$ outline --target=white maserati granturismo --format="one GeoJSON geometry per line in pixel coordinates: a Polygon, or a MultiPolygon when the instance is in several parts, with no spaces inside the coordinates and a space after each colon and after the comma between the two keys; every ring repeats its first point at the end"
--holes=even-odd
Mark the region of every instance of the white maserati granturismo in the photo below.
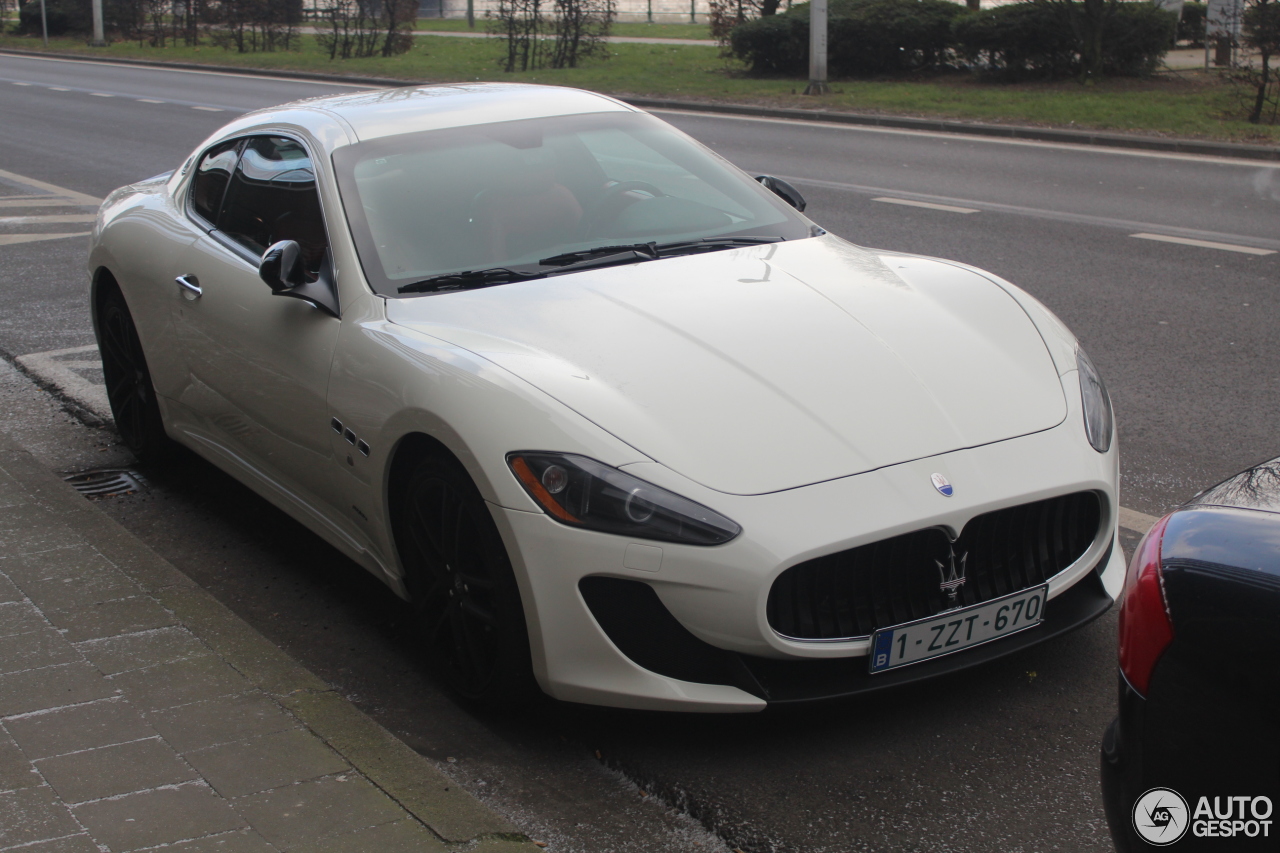
{"type": "Polygon", "coordinates": [[[554,87],[479,84],[406,88],[313,99],[241,116],[204,142],[177,171],[112,192],[91,236],[91,298],[110,401],[121,437],[144,462],[161,465],[182,444],[231,474],[304,523],[416,606],[427,652],[463,698],[508,702],[540,690],[560,700],[647,709],[741,711],[875,690],[966,668],[1056,636],[1105,612],[1124,580],[1117,534],[1117,460],[1110,402],[1101,379],[1071,333],[1042,304],[1001,278],[958,263],[855,246],[809,221],[797,190],[777,177],[751,177],[656,117],[599,94],[554,87]]]}

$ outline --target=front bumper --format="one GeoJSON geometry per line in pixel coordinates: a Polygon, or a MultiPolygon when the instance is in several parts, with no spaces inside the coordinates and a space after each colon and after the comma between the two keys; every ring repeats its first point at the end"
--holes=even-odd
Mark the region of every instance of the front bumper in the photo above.
{"type": "Polygon", "coordinates": [[[1106,729],[1102,740],[1100,776],[1104,810],[1110,833],[1118,853],[1124,853],[1145,846],[1132,829],[1130,811],[1136,798],[1140,794],[1142,734],[1145,700],[1120,676],[1119,681],[1119,713],[1106,729]]]}
{"type": "MultiPolygon", "coordinates": [[[[1257,686],[1271,684],[1271,670],[1261,670],[1255,687],[1225,673],[1216,648],[1205,667],[1193,619],[1189,617],[1153,669],[1146,698],[1136,692],[1121,672],[1118,676],[1118,714],[1104,733],[1101,748],[1101,784],[1107,825],[1119,853],[1151,849],[1134,828],[1134,806],[1146,791],[1156,788],[1172,789],[1186,801],[1188,827],[1175,849],[1219,853],[1277,850],[1277,830],[1273,810],[1267,826],[1249,826],[1238,811],[1224,818],[1231,796],[1269,798],[1271,811],[1280,800],[1280,753],[1277,749],[1274,688],[1257,686]]],[[[1222,638],[1221,648],[1231,648],[1235,639],[1231,628],[1213,624],[1207,631],[1222,638]]]]}
{"type": "Polygon", "coordinates": [[[629,472],[718,510],[743,525],[743,535],[724,545],[709,548],[636,541],[562,526],[543,514],[496,507],[493,513],[507,546],[524,599],[535,672],[544,691],[561,700],[644,709],[721,712],[761,710],[768,705],[845,696],[920,680],[1003,656],[1077,627],[1105,611],[1119,593],[1125,570],[1116,535],[1116,453],[1097,454],[1082,440],[1074,412],[1061,427],[1035,435],[774,494],[737,497],[714,492],[653,463],[626,466],[629,472]],[[867,639],[807,643],[782,637],[768,625],[767,595],[778,574],[805,560],[931,526],[959,532],[972,517],[998,509],[1086,489],[1098,493],[1102,504],[1101,535],[1075,563],[1052,579],[1045,625],[953,656],[870,677],[866,671],[867,639]],[[583,578],[608,578],[639,583],[650,591],[645,602],[614,602],[621,616],[606,630],[597,601],[590,607],[582,587],[583,578]],[[940,472],[956,485],[954,497],[940,496],[930,484],[930,473],[940,472]],[[663,660],[701,661],[701,668],[655,664],[663,660]],[[644,644],[666,649],[655,658],[644,644]]]}

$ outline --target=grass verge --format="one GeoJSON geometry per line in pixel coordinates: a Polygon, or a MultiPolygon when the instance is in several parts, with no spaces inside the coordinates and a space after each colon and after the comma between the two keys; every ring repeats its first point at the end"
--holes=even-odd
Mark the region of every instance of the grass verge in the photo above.
{"type": "MultiPolygon", "coordinates": [[[[579,87],[614,94],[949,118],[970,121],[1038,125],[1273,144],[1280,143],[1280,127],[1255,126],[1227,115],[1233,106],[1230,86],[1199,71],[1157,75],[1148,79],[1115,79],[1088,88],[1073,82],[1009,84],[986,84],[965,73],[910,80],[836,82],[834,94],[819,100],[798,95],[804,81],[748,78],[713,47],[613,43],[608,61],[592,61],[579,68],[506,74],[497,67],[499,47],[495,41],[423,36],[409,53],[397,57],[331,61],[308,36],[297,51],[240,55],[220,48],[174,46],[162,48],[116,43],[107,48],[88,48],[82,39],[50,39],[50,50],[88,55],[380,77],[433,82],[509,80],[579,87]]],[[[0,47],[40,50],[40,39],[0,35],[0,47]]]]}

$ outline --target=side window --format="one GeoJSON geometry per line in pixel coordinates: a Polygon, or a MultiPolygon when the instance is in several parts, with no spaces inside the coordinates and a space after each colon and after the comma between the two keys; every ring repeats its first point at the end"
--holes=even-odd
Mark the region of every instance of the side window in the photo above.
{"type": "Polygon", "coordinates": [[[246,143],[230,183],[218,225],[224,234],[259,255],[277,241],[292,240],[299,243],[307,269],[314,275],[318,272],[328,245],[316,187],[314,169],[306,149],[294,140],[282,137],[251,137],[246,143]]]}
{"type": "Polygon", "coordinates": [[[211,224],[215,224],[218,211],[237,159],[238,149],[242,140],[235,140],[218,145],[211,149],[202,157],[192,180],[190,199],[192,210],[211,224]]]}

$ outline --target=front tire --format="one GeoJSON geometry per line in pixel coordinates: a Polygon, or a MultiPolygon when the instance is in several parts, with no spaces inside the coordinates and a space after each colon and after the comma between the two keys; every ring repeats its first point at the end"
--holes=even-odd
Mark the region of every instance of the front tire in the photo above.
{"type": "Polygon", "coordinates": [[[177,445],[167,436],[141,342],[133,319],[121,292],[114,282],[107,282],[99,307],[100,351],[107,394],[118,433],[131,452],[143,463],[170,461],[177,454],[177,445]]]}
{"type": "Polygon", "coordinates": [[[412,604],[432,660],[439,665],[451,688],[464,699],[478,703],[507,705],[534,697],[539,693],[532,672],[527,629],[520,593],[504,546],[488,507],[466,471],[457,461],[440,452],[417,457],[401,483],[393,508],[393,529],[405,571],[412,604]]]}

